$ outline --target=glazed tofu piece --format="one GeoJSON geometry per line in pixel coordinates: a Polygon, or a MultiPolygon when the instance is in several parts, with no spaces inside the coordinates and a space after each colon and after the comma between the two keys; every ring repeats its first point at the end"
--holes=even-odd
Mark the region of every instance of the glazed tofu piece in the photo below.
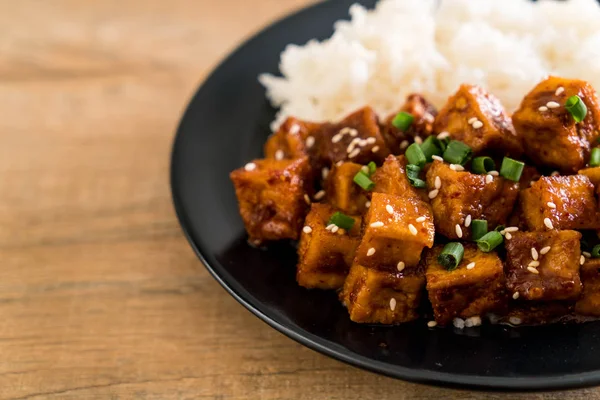
{"type": "Polygon", "coordinates": [[[391,271],[415,269],[418,265],[421,253],[424,247],[432,247],[434,239],[434,230],[433,217],[428,205],[418,198],[397,196],[380,193],[373,193],[370,206],[365,216],[364,233],[356,253],[354,263],[370,268],[391,271]]]}
{"type": "Polygon", "coordinates": [[[410,94],[407,98],[404,105],[395,113],[389,116],[386,120],[382,128],[382,134],[390,150],[394,154],[403,153],[407,146],[415,140],[416,136],[423,140],[432,134],[433,129],[433,125],[437,112],[436,108],[422,96],[418,94],[410,94]],[[404,132],[394,126],[392,122],[399,112],[407,112],[415,118],[409,128],[404,132]]]}
{"type": "Polygon", "coordinates": [[[376,270],[355,263],[351,268],[340,297],[348,309],[351,321],[362,323],[398,324],[411,321],[418,318],[418,308],[425,283],[425,279],[423,271],[419,269],[414,269],[409,271],[395,272],[376,270]]]}
{"type": "Polygon", "coordinates": [[[530,230],[540,231],[550,229],[600,229],[600,220],[597,209],[597,201],[594,195],[594,186],[586,175],[571,175],[569,176],[557,176],[543,177],[524,190],[520,194],[520,201],[525,221],[530,230]]]}
{"type": "Polygon", "coordinates": [[[471,238],[471,229],[465,225],[468,215],[473,219],[483,219],[488,221],[488,226],[490,230],[501,224],[505,224],[517,198],[519,187],[518,183],[507,180],[501,177],[494,177],[490,183],[486,183],[486,176],[471,173],[467,171],[456,171],[451,169],[449,165],[439,161],[434,161],[427,172],[426,181],[430,196],[437,232],[451,239],[461,238],[466,240],[471,238]],[[436,190],[436,182],[437,178],[442,185],[436,190]]]}
{"type": "Polygon", "coordinates": [[[368,201],[367,192],[353,181],[354,177],[361,169],[362,165],[350,162],[345,162],[338,166],[334,165],[328,175],[326,186],[327,197],[329,202],[334,206],[338,208],[345,213],[353,215],[362,214],[366,209],[365,205],[368,201]]]}
{"type": "Polygon", "coordinates": [[[586,259],[584,264],[580,268],[580,274],[583,287],[582,295],[575,305],[575,312],[580,315],[600,317],[600,258],[593,258],[589,259],[586,259]]]}
{"type": "Polygon", "coordinates": [[[517,232],[512,234],[512,239],[504,241],[507,253],[505,266],[506,286],[510,294],[518,293],[518,299],[536,301],[567,300],[574,300],[578,298],[582,289],[579,271],[581,258],[580,247],[581,234],[576,231],[567,230],[559,231],[554,230],[545,232],[517,232]]]}
{"type": "Polygon", "coordinates": [[[241,215],[251,242],[258,245],[266,241],[285,239],[298,239],[308,207],[307,203],[309,191],[311,171],[307,157],[298,159],[292,160],[277,160],[271,159],[255,160],[238,169],[231,172],[230,177],[234,185],[241,215]]]}
{"type": "Polygon", "coordinates": [[[422,194],[427,194],[423,191],[419,191],[418,189],[411,185],[406,174],[406,168],[407,162],[405,156],[397,156],[389,155],[381,167],[377,168],[376,172],[372,175],[371,179],[375,184],[373,191],[376,192],[399,196],[422,197],[422,194]]]}
{"type": "Polygon", "coordinates": [[[578,174],[587,176],[590,181],[594,186],[597,191],[600,186],[600,167],[589,167],[591,168],[586,168],[578,171],[578,174]]]}
{"type": "Polygon", "coordinates": [[[501,313],[506,309],[507,301],[502,261],[495,252],[484,253],[479,250],[475,244],[469,243],[464,245],[464,256],[458,267],[454,270],[450,271],[438,263],[437,259],[444,246],[436,245],[433,249],[428,251],[423,261],[426,269],[427,292],[432,305],[436,322],[442,326],[452,322],[454,318],[467,318],[477,316],[483,317],[487,313],[501,313]]]}
{"type": "Polygon", "coordinates": [[[518,110],[513,114],[512,118],[515,129],[523,139],[526,153],[536,164],[558,169],[566,173],[575,173],[584,167],[589,157],[590,144],[594,144],[599,134],[598,129],[600,118],[598,101],[594,88],[588,83],[584,81],[567,79],[551,76],[537,85],[534,89],[525,96],[518,110]],[[577,123],[564,106],[567,99],[574,95],[578,95],[583,101],[587,107],[587,114],[583,122],[577,123]]]}
{"type": "Polygon", "coordinates": [[[338,210],[329,205],[313,203],[304,223],[304,227],[302,231],[298,251],[299,260],[297,268],[297,282],[302,286],[308,288],[337,289],[342,287],[351,265],[360,239],[361,223],[361,216],[353,217],[355,222],[350,232],[339,228],[335,233],[326,229],[331,216],[338,210]]]}
{"type": "Polygon", "coordinates": [[[521,139],[515,132],[511,119],[498,99],[494,96],[488,93],[481,87],[474,85],[463,84],[454,95],[449,98],[446,104],[440,111],[435,121],[433,129],[435,133],[448,132],[451,138],[461,141],[470,146],[475,155],[484,151],[500,155],[510,155],[517,157],[521,155],[523,151],[521,139]]]}
{"type": "Polygon", "coordinates": [[[318,133],[321,124],[314,123],[303,121],[293,117],[289,117],[280,127],[277,131],[268,138],[264,146],[264,150],[265,158],[278,160],[287,159],[293,159],[305,157],[309,157],[311,161],[316,157],[314,145],[315,138],[318,133]]]}
{"type": "Polygon", "coordinates": [[[508,323],[516,326],[523,325],[535,325],[551,323],[558,321],[562,317],[571,314],[574,308],[574,301],[513,301],[508,313],[500,320],[504,323],[508,323]]]}

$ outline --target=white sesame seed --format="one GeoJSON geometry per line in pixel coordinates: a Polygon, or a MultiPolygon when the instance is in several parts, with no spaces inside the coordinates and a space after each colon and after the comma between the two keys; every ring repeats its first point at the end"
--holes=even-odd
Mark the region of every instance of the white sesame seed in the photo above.
{"type": "Polygon", "coordinates": [[[297,124],[293,124],[289,129],[289,133],[294,135],[300,132],[300,126],[297,124]]]}
{"type": "Polygon", "coordinates": [[[326,228],[326,230],[330,231],[337,225],[333,224],[329,224],[326,228]]]}
{"type": "Polygon", "coordinates": [[[455,227],[455,232],[458,237],[458,238],[462,238],[463,235],[462,230],[459,224],[456,224],[455,227]]]}
{"type": "Polygon", "coordinates": [[[538,252],[533,246],[531,249],[531,255],[533,260],[538,260],[539,256],[538,252]]]}
{"type": "Polygon", "coordinates": [[[505,239],[507,240],[511,240],[512,238],[512,237],[511,233],[507,232],[505,235],[505,239]]]}
{"type": "Polygon", "coordinates": [[[426,217],[424,216],[420,216],[422,217],[418,217],[416,220],[416,222],[420,223],[426,221],[426,217]]]}
{"type": "Polygon", "coordinates": [[[370,150],[374,153],[375,153],[379,151],[380,147],[379,146],[375,146],[370,150]]]}
{"type": "Polygon", "coordinates": [[[396,306],[396,300],[393,298],[391,298],[390,301],[390,308],[393,312],[395,310],[396,306]]]}
{"type": "Polygon", "coordinates": [[[424,115],[424,119],[428,122],[434,122],[434,116],[430,113],[425,113],[424,115]]]}
{"type": "Polygon", "coordinates": [[[358,135],[358,131],[355,129],[351,129],[349,133],[350,136],[352,137],[356,137],[358,135]]]}
{"type": "Polygon", "coordinates": [[[465,322],[463,319],[459,318],[454,318],[453,323],[453,325],[455,328],[462,329],[465,327],[465,322]]]}
{"type": "Polygon", "coordinates": [[[314,199],[316,200],[320,200],[325,197],[326,193],[324,190],[320,190],[314,195],[314,199]]]}
{"type": "Polygon", "coordinates": [[[564,87],[560,86],[562,87],[558,87],[555,92],[555,95],[558,96],[564,92],[564,87]]]}
{"type": "Polygon", "coordinates": [[[372,144],[376,143],[376,138],[372,137],[370,137],[366,139],[367,144],[372,144]]]}
{"type": "Polygon", "coordinates": [[[540,263],[539,261],[534,260],[532,261],[528,264],[529,267],[533,267],[535,268],[539,267],[540,263]]]}
{"type": "Polygon", "coordinates": [[[471,223],[472,219],[471,215],[467,215],[467,217],[465,219],[464,225],[465,227],[469,227],[471,223]]]}
{"type": "Polygon", "coordinates": [[[366,208],[370,208],[371,204],[371,201],[367,201],[365,204],[365,206],[366,208]]]}
{"type": "Polygon", "coordinates": [[[549,218],[545,217],[547,218],[544,218],[544,224],[548,229],[552,229],[554,228],[552,222],[549,218]]]}
{"type": "Polygon", "coordinates": [[[291,174],[287,169],[283,171],[283,176],[287,177],[288,178],[292,177],[291,176],[291,174]]]}
{"type": "Polygon", "coordinates": [[[465,327],[469,328],[474,326],[474,322],[471,317],[465,319],[465,327]]]}
{"type": "Polygon", "coordinates": [[[482,323],[482,321],[480,317],[478,316],[472,316],[474,317],[470,317],[471,323],[472,321],[472,326],[480,326],[482,323]]]}
{"type": "Polygon", "coordinates": [[[412,235],[417,235],[418,232],[416,228],[413,224],[409,224],[408,227],[409,230],[412,235]]]}
{"type": "Polygon", "coordinates": [[[277,150],[275,153],[275,159],[278,160],[282,160],[284,157],[284,152],[281,150],[277,150]]]}
{"type": "Polygon", "coordinates": [[[546,106],[541,106],[537,109],[541,112],[545,112],[548,111],[548,107],[546,106]]]}
{"type": "Polygon", "coordinates": [[[251,162],[252,163],[247,163],[244,167],[245,170],[247,171],[251,171],[255,170],[257,166],[256,164],[251,162]]]}
{"type": "Polygon", "coordinates": [[[529,266],[528,265],[527,270],[530,272],[534,274],[539,274],[539,271],[535,268],[531,266],[529,266]]]}
{"type": "Polygon", "coordinates": [[[331,232],[334,233],[336,233],[339,229],[340,228],[336,225],[335,225],[331,228],[331,232]]]}
{"type": "Polygon", "coordinates": [[[473,262],[469,263],[466,267],[466,269],[470,270],[474,268],[476,264],[475,262],[473,262]]]}
{"type": "Polygon", "coordinates": [[[394,214],[394,210],[392,206],[388,204],[385,208],[388,213],[390,214],[394,214]]]}
{"type": "Polygon", "coordinates": [[[444,131],[437,135],[437,137],[440,141],[441,140],[448,138],[450,135],[450,133],[446,131],[444,131]]]}
{"type": "Polygon", "coordinates": [[[514,292],[512,296],[512,298],[516,300],[517,299],[518,299],[520,295],[519,292],[514,292]]]}
{"type": "Polygon", "coordinates": [[[582,252],[583,256],[587,258],[591,258],[591,253],[587,252],[583,251],[585,252],[582,252]]]}
{"type": "Polygon", "coordinates": [[[329,168],[325,167],[322,170],[322,178],[325,179],[326,179],[329,173],[329,168]]]}
{"type": "Polygon", "coordinates": [[[468,124],[472,124],[479,119],[476,118],[478,117],[473,117],[468,120],[468,124]]]}
{"type": "Polygon", "coordinates": [[[519,228],[515,226],[509,226],[511,227],[507,227],[503,230],[506,232],[509,232],[513,233],[519,231],[519,228]]]}
{"type": "Polygon", "coordinates": [[[557,208],[556,207],[556,204],[552,202],[547,202],[547,206],[553,209],[557,208]]]}
{"type": "Polygon", "coordinates": [[[509,320],[510,323],[514,325],[518,325],[522,323],[522,320],[520,318],[516,317],[510,317],[509,320]]]}
{"type": "Polygon", "coordinates": [[[486,184],[489,184],[493,182],[494,178],[492,175],[488,174],[487,173],[485,180],[486,184]]]}
{"type": "Polygon", "coordinates": [[[439,176],[436,176],[434,180],[434,185],[435,189],[439,189],[438,190],[441,188],[441,180],[439,176]]]}
{"type": "Polygon", "coordinates": [[[384,223],[380,221],[377,221],[372,223],[371,222],[370,227],[376,228],[385,226],[384,225],[384,223]]]}
{"type": "Polygon", "coordinates": [[[341,165],[345,162],[342,160],[339,161],[335,163],[337,164],[334,164],[338,167],[343,166],[341,165]]]}
{"type": "Polygon", "coordinates": [[[455,171],[463,171],[465,170],[463,166],[458,164],[451,164],[449,168],[455,171]]]}
{"type": "Polygon", "coordinates": [[[357,156],[360,152],[360,149],[356,149],[352,151],[348,156],[348,158],[353,158],[357,156]]]}
{"type": "Polygon", "coordinates": [[[397,269],[399,272],[403,271],[405,267],[405,263],[403,261],[399,261],[397,265],[397,269]]]}
{"type": "Polygon", "coordinates": [[[546,106],[550,109],[556,108],[560,107],[560,104],[556,102],[552,101],[548,101],[550,102],[546,103],[546,106]]]}
{"type": "Polygon", "coordinates": [[[359,146],[363,147],[367,145],[368,143],[369,142],[365,139],[359,139],[358,142],[359,146]]]}
{"type": "Polygon", "coordinates": [[[545,247],[540,250],[540,254],[544,255],[548,253],[551,249],[551,246],[547,246],[545,247]]]}
{"type": "Polygon", "coordinates": [[[369,172],[369,167],[367,166],[362,166],[361,169],[361,171],[368,175],[370,171],[369,172]]]}
{"type": "Polygon", "coordinates": [[[427,325],[429,328],[433,328],[433,327],[437,326],[437,322],[432,320],[433,321],[429,321],[428,320],[427,325]]]}
{"type": "Polygon", "coordinates": [[[583,265],[585,262],[586,261],[585,256],[581,255],[580,258],[580,265],[583,265]]]}
{"type": "Polygon", "coordinates": [[[493,176],[495,177],[499,176],[499,172],[494,170],[489,172],[488,173],[488,174],[493,176]]]}
{"type": "Polygon", "coordinates": [[[351,129],[352,128],[347,127],[345,127],[341,129],[338,133],[338,134],[343,136],[344,135],[349,133],[351,129]]]}
{"type": "Polygon", "coordinates": [[[560,175],[559,171],[554,171],[551,173],[551,176],[554,176],[552,177],[560,175]]]}
{"type": "Polygon", "coordinates": [[[309,194],[304,194],[304,198],[305,202],[309,205],[311,204],[311,201],[308,195],[309,194]]]}
{"type": "Polygon", "coordinates": [[[332,143],[338,143],[343,137],[343,135],[338,133],[339,134],[334,135],[331,140],[332,143]]]}
{"type": "Polygon", "coordinates": [[[303,228],[303,232],[307,234],[310,234],[312,232],[312,228],[309,226],[304,226],[303,228]]]}
{"type": "Polygon", "coordinates": [[[423,141],[421,137],[419,136],[415,136],[414,138],[414,142],[419,145],[423,143],[423,141]]]}
{"type": "Polygon", "coordinates": [[[472,125],[473,128],[476,129],[482,128],[484,124],[480,121],[479,120],[475,121],[472,125]]]}
{"type": "Polygon", "coordinates": [[[376,252],[375,248],[371,247],[372,248],[369,248],[366,254],[367,256],[371,256],[376,252]]]}
{"type": "Polygon", "coordinates": [[[431,155],[432,159],[438,161],[443,162],[443,158],[437,155],[432,155],[432,157],[431,155]]]}
{"type": "Polygon", "coordinates": [[[307,148],[311,148],[315,143],[315,138],[312,136],[307,137],[307,138],[305,143],[307,148]]]}
{"type": "Polygon", "coordinates": [[[409,142],[408,140],[403,140],[400,144],[400,149],[404,149],[408,147],[410,143],[409,142]]]}
{"type": "Polygon", "coordinates": [[[433,199],[438,196],[439,190],[437,189],[433,189],[435,190],[430,191],[428,194],[429,199],[433,199]]]}

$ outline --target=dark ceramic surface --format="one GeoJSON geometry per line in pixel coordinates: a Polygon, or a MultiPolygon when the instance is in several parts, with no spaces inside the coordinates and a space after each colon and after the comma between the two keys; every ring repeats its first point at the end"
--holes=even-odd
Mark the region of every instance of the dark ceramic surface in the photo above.
{"type": "MultiPolygon", "coordinates": [[[[392,328],[353,324],[333,292],[309,291],[298,286],[294,279],[296,257],[294,248],[288,243],[274,244],[266,251],[253,248],[247,244],[233,189],[228,177],[230,171],[261,155],[261,147],[269,133],[269,124],[274,115],[256,78],[260,72],[277,72],[279,54],[288,43],[302,44],[313,37],[324,38],[332,34],[332,22],[346,16],[351,1],[334,0],[306,9],[269,27],[241,46],[214,71],[193,98],[181,122],[173,148],[171,179],[174,202],[179,219],[192,246],[217,281],[244,306],[273,327],[310,348],[351,364],[393,377],[428,383],[502,389],[548,389],[591,385],[600,383],[600,322],[565,326],[560,325],[515,329],[497,326],[487,326],[458,331],[452,328],[427,330],[424,320],[392,328]]],[[[375,1],[363,1],[369,7],[375,1]]]]}

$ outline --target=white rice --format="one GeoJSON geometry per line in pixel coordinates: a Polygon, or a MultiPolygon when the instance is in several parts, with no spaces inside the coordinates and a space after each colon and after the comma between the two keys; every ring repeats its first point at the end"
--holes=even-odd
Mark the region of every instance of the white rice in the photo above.
{"type": "Polygon", "coordinates": [[[281,108],[271,128],[276,129],[285,118],[292,115],[302,119],[316,121],[336,120],[364,105],[371,105],[382,118],[399,109],[408,93],[419,92],[439,107],[463,83],[479,84],[500,98],[509,112],[515,110],[524,95],[548,73],[586,80],[596,87],[600,86],[600,8],[596,0],[571,0],[567,1],[543,0],[535,3],[528,0],[443,0],[439,2],[435,0],[381,0],[373,11],[357,5],[350,7],[351,21],[337,21],[334,36],[321,42],[313,40],[303,46],[289,45],[281,55],[280,66],[281,77],[264,74],[259,77],[273,105],[281,108]]]}

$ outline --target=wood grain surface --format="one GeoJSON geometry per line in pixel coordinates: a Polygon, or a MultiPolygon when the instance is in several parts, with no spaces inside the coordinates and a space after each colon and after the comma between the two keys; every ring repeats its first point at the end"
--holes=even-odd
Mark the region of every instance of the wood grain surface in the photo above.
{"type": "Polygon", "coordinates": [[[322,399],[424,399],[429,398],[600,399],[599,390],[510,395],[452,390],[402,382],[364,372],[308,350],[265,325],[233,300],[204,270],[181,233],[172,208],[168,180],[169,152],[177,122],[190,96],[206,75],[236,44],[271,21],[311,2],[304,0],[87,0],[0,0],[0,326],[0,397],[6,399],[322,399]]]}

